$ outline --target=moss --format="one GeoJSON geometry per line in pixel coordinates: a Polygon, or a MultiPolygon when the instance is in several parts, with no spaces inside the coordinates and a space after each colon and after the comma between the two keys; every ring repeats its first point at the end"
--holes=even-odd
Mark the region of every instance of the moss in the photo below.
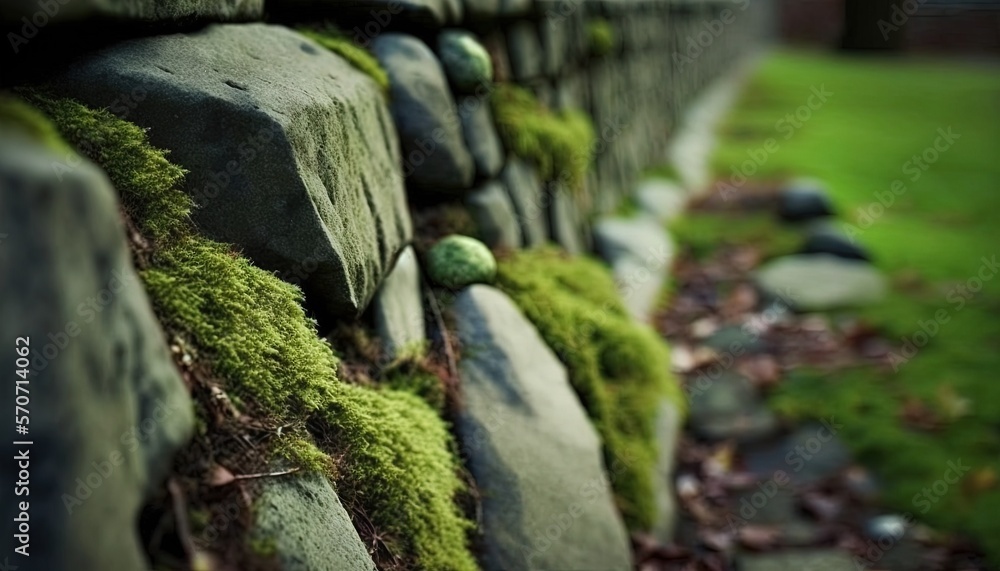
{"type": "Polygon", "coordinates": [[[342,390],[327,412],[326,418],[349,462],[351,468],[343,470],[338,491],[347,505],[360,506],[365,517],[376,523],[388,554],[413,554],[418,569],[471,570],[477,566],[466,546],[466,535],[473,525],[462,518],[454,497],[465,489],[457,473],[456,460],[451,448],[442,444],[451,442],[450,432],[435,411],[413,394],[395,391],[378,392],[350,385],[340,385],[342,390]]]}
{"type": "Polygon", "coordinates": [[[471,237],[459,235],[452,235],[443,239],[433,246],[427,254],[427,271],[430,278],[438,284],[451,289],[457,289],[475,283],[491,283],[495,277],[497,266],[493,254],[485,244],[471,237]]]}
{"type": "Polygon", "coordinates": [[[554,248],[519,252],[500,263],[498,286],[510,295],[567,367],[571,382],[603,440],[606,465],[626,466],[612,481],[617,503],[631,530],[649,529],[655,518],[654,486],[652,480],[657,460],[654,426],[659,404],[664,397],[672,399],[683,411],[685,407],[677,381],[670,375],[669,352],[665,344],[653,330],[632,320],[621,302],[609,272],[597,262],[583,258],[570,258],[554,248]]]}
{"type": "Polygon", "coordinates": [[[354,67],[371,78],[379,86],[383,93],[388,93],[390,85],[388,75],[376,58],[364,48],[358,45],[344,33],[332,26],[326,26],[315,29],[307,28],[299,28],[298,32],[316,42],[325,48],[342,57],[354,67]]]}
{"type": "Polygon", "coordinates": [[[615,46],[615,35],[614,30],[610,22],[603,18],[597,18],[589,21],[587,25],[588,44],[591,54],[598,57],[607,55],[612,52],[615,46]]]}
{"type": "Polygon", "coordinates": [[[167,161],[164,152],[151,147],[140,129],[105,112],[88,109],[75,102],[35,96],[31,99],[51,117],[63,136],[104,168],[127,206],[133,221],[152,243],[141,275],[159,318],[171,334],[183,337],[201,364],[205,363],[247,414],[278,424],[304,427],[282,437],[274,451],[309,469],[326,470],[337,460],[335,483],[355,515],[367,518],[361,529],[373,528],[392,540],[391,556],[420,568],[466,570],[476,568],[464,535],[471,525],[463,518],[454,499],[463,488],[450,432],[434,410],[418,398],[406,393],[345,385],[336,376],[337,359],[329,345],[317,336],[315,323],[304,315],[301,290],[254,266],[228,246],[197,235],[187,216],[192,203],[179,188],[183,172],[167,161]]]}
{"type": "Polygon", "coordinates": [[[249,540],[249,548],[256,554],[262,557],[275,557],[278,552],[276,541],[272,538],[253,538],[249,540]]]}
{"type": "Polygon", "coordinates": [[[104,169],[118,191],[127,214],[138,225],[141,232],[155,240],[164,240],[171,236],[187,233],[190,224],[188,219],[193,203],[190,197],[177,189],[185,173],[183,169],[168,162],[165,151],[154,149],[148,145],[144,131],[133,124],[118,119],[106,111],[92,111],[80,105],[39,95],[30,95],[29,100],[47,115],[66,139],[104,169]]]}
{"type": "Polygon", "coordinates": [[[704,259],[722,245],[753,246],[760,250],[765,259],[794,253],[801,248],[803,237],[791,227],[780,224],[771,214],[742,212],[732,213],[711,213],[694,211],[674,221],[670,226],[670,231],[679,244],[689,249],[696,259],[704,259]]]}
{"type": "Polygon", "coordinates": [[[581,111],[553,112],[543,105],[526,89],[508,84],[498,84],[491,97],[491,103],[498,131],[506,148],[518,156],[535,164],[543,180],[561,180],[577,192],[583,188],[586,173],[590,165],[595,143],[594,129],[589,117],[581,111]]]}
{"type": "Polygon", "coordinates": [[[51,150],[60,154],[71,153],[75,154],[72,148],[62,138],[56,130],[43,114],[19,98],[0,92],[0,131],[18,133],[42,144],[51,150]]]}
{"type": "Polygon", "coordinates": [[[383,384],[395,390],[409,392],[419,397],[441,414],[445,409],[446,401],[446,392],[441,378],[426,366],[424,358],[419,357],[401,359],[387,368],[383,375],[383,384]]]}

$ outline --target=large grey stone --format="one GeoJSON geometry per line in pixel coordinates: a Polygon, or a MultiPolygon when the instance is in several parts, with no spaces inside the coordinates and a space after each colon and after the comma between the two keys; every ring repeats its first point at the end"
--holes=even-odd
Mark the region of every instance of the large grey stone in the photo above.
{"type": "Polygon", "coordinates": [[[615,510],[601,461],[600,442],[569,382],[564,367],[509,298],[494,288],[476,285],[461,291],[453,307],[458,335],[464,349],[460,368],[464,405],[457,422],[458,433],[482,498],[482,535],[481,560],[485,571],[576,569],[631,570],[629,543],[621,518],[615,510]]]}
{"type": "Polygon", "coordinates": [[[273,542],[282,571],[348,570],[355,571],[374,571],[376,567],[352,524],[350,517],[327,479],[317,473],[264,479],[262,489],[254,507],[255,524],[251,532],[255,539],[273,542]]]}
{"type": "Polygon", "coordinates": [[[687,195],[683,188],[671,181],[664,179],[654,179],[643,180],[637,188],[635,196],[637,203],[642,210],[662,222],[667,222],[677,217],[683,210],[687,200],[687,195]]]}
{"type": "Polygon", "coordinates": [[[308,302],[323,315],[352,315],[364,310],[391,262],[412,233],[399,164],[398,141],[378,85],[344,60],[283,26],[253,25],[215,25],[194,33],[158,36],[119,43],[78,60],[71,68],[55,75],[50,87],[94,107],[106,107],[145,128],[153,145],[170,150],[170,160],[189,170],[184,186],[200,206],[194,213],[195,222],[209,236],[236,245],[261,267],[278,272],[284,280],[303,284],[308,302]]]}
{"type": "Polygon", "coordinates": [[[650,217],[641,216],[632,218],[610,217],[597,220],[593,232],[594,246],[599,255],[611,266],[619,292],[630,314],[641,322],[648,319],[659,299],[675,253],[675,247],[669,236],[660,224],[650,217]]]}
{"type": "Polygon", "coordinates": [[[465,201],[466,207],[477,226],[479,239],[492,249],[502,249],[513,250],[521,247],[521,231],[509,195],[501,183],[497,181],[492,181],[468,194],[465,201]]]}
{"type": "Polygon", "coordinates": [[[91,163],[0,133],[0,311],[0,333],[9,355],[1,400],[5,409],[24,417],[25,434],[6,438],[0,448],[5,460],[4,477],[11,487],[2,503],[5,556],[12,566],[50,571],[148,568],[137,524],[142,503],[167,474],[175,452],[187,441],[194,420],[189,397],[132,263],[115,191],[103,173],[91,163]],[[29,558],[16,554],[19,502],[28,503],[29,558]],[[20,467],[28,470],[29,476],[18,475],[20,467]],[[27,481],[20,493],[16,481],[27,481]],[[74,166],[56,171],[55,164],[74,166]]]}
{"type": "Polygon", "coordinates": [[[755,279],[759,287],[768,295],[782,299],[797,310],[806,311],[819,311],[872,304],[882,299],[887,289],[885,279],[879,271],[866,262],[846,259],[826,254],[802,254],[782,257],[769,262],[755,271],[755,279]]]}
{"type": "Polygon", "coordinates": [[[584,254],[587,249],[584,228],[585,223],[582,219],[575,198],[567,186],[553,183],[548,185],[547,191],[548,199],[548,214],[551,239],[569,253],[575,255],[584,254]]]}
{"type": "Polygon", "coordinates": [[[16,39],[8,37],[8,33],[17,34],[23,41],[34,38],[38,30],[38,23],[42,23],[42,27],[87,19],[92,20],[124,21],[147,24],[155,22],[185,20],[243,21],[262,18],[265,0],[199,0],[166,2],[155,0],[55,0],[49,4],[35,0],[5,0],[0,6],[0,25],[4,31],[4,35],[19,52],[21,45],[16,39]],[[25,23],[22,18],[34,23],[35,33],[25,35],[25,23]]]}
{"type": "Polygon", "coordinates": [[[475,168],[472,157],[466,148],[456,108],[442,67],[431,50],[420,40],[412,36],[395,33],[384,33],[373,41],[373,52],[389,75],[391,86],[390,94],[392,114],[402,144],[404,165],[408,183],[417,188],[440,192],[454,192],[468,189],[472,184],[475,168]]]}
{"type": "Polygon", "coordinates": [[[498,175],[504,164],[504,155],[503,148],[494,123],[488,100],[477,96],[467,96],[460,101],[458,108],[465,143],[473,158],[477,177],[481,179],[491,179],[498,175]]]}
{"type": "Polygon", "coordinates": [[[374,300],[374,308],[376,331],[390,358],[395,358],[419,349],[426,340],[419,264],[413,249],[408,245],[398,257],[393,268],[383,281],[374,300]]]}
{"type": "Polygon", "coordinates": [[[535,168],[520,159],[511,157],[501,173],[501,179],[509,193],[522,230],[522,241],[526,247],[536,246],[546,243],[548,236],[548,230],[542,185],[535,168]]]}

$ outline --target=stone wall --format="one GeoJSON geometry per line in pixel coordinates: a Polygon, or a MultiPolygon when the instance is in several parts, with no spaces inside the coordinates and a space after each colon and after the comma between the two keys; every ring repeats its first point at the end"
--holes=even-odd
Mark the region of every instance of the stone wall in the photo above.
{"type": "MultiPolygon", "coordinates": [[[[602,295],[566,313],[616,327],[613,339],[630,339],[656,359],[644,364],[650,385],[667,384],[666,349],[645,323],[660,292],[673,251],[662,225],[677,198],[668,184],[638,185],[646,169],[664,164],[672,131],[700,90],[756,46],[768,15],[751,2],[480,0],[227,0],[186,2],[45,0],[8,2],[0,10],[5,46],[0,79],[0,273],[3,277],[4,344],[30,336],[29,364],[19,376],[40,393],[30,430],[38,446],[31,529],[43,557],[12,560],[23,569],[140,569],[151,552],[149,515],[165,504],[169,522],[185,498],[214,516],[251,501],[254,514],[188,531],[175,522],[176,549],[191,567],[205,569],[234,545],[253,545],[285,569],[470,569],[473,559],[454,500],[460,482],[449,438],[458,438],[463,460],[484,495],[479,566],[488,569],[567,567],[599,561],[602,568],[629,568],[631,554],[614,479],[636,468],[614,460],[565,355],[572,347],[552,346],[503,291],[469,283],[493,280],[497,255],[554,242],[578,262],[592,253],[608,262],[587,267],[602,295]],[[233,427],[288,440],[281,459],[254,468],[281,476],[222,503],[205,491],[237,482],[212,447],[231,440],[233,427]],[[451,412],[425,393],[338,379],[372,369],[380,380],[413,356],[429,370],[454,369],[451,412]],[[372,335],[363,366],[343,372],[328,342],[346,325],[372,335]],[[456,365],[439,300],[465,350],[456,365]],[[581,523],[548,539],[543,534],[564,516],[581,523]],[[437,242],[442,233],[472,233],[490,249],[468,238],[437,242]],[[650,216],[619,216],[637,202],[650,216]],[[392,530],[392,551],[379,544],[382,530],[392,530]],[[452,248],[435,260],[433,243],[452,248]],[[328,479],[295,472],[325,469],[328,479]]],[[[640,526],[666,542],[674,519],[668,480],[683,404],[655,390],[646,428],[653,434],[656,514],[640,526]]],[[[23,507],[4,496],[5,537],[14,537],[23,507]]],[[[16,394],[8,390],[1,399],[13,410],[16,394]]]]}

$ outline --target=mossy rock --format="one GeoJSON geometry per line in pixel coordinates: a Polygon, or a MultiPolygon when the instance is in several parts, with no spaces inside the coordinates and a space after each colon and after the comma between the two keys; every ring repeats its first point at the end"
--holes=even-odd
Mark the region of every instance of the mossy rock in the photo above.
{"type": "Polygon", "coordinates": [[[186,34],[150,36],[116,43],[88,53],[69,67],[47,78],[46,88],[96,108],[108,108],[147,130],[153,143],[170,151],[171,161],[189,171],[179,184],[199,207],[190,213],[206,237],[237,246],[253,263],[303,287],[312,310],[324,320],[359,315],[367,306],[394,258],[411,236],[412,226],[407,209],[398,141],[388,107],[377,86],[350,63],[286,27],[259,24],[209,26],[186,34]]]}
{"type": "MultiPolygon", "coordinates": [[[[566,369],[509,297],[494,288],[476,284],[461,291],[452,307],[457,334],[464,351],[459,367],[464,405],[457,421],[462,447],[482,498],[482,562],[485,571],[574,569],[626,570],[632,568],[628,536],[620,516],[615,511],[602,460],[600,440],[568,381],[566,369]],[[546,531],[558,524],[560,533],[546,531]],[[571,525],[561,524],[568,517],[571,525]]],[[[622,458],[607,466],[612,476],[629,460],[622,458]]]]}
{"type": "Polygon", "coordinates": [[[678,382],[670,374],[669,349],[654,330],[633,320],[621,302],[613,279],[607,269],[595,261],[580,257],[571,258],[553,247],[518,252],[500,262],[497,286],[510,295],[567,367],[571,383],[602,438],[607,466],[628,458],[622,470],[612,481],[618,505],[630,530],[649,530],[655,523],[656,490],[652,479],[657,467],[659,446],[656,441],[656,423],[664,399],[670,399],[680,412],[686,408],[678,382]]]}
{"type": "Polygon", "coordinates": [[[558,180],[565,182],[572,191],[581,191],[591,162],[596,138],[591,119],[580,110],[566,110],[554,112],[538,101],[536,97],[524,88],[509,84],[498,84],[490,98],[498,132],[506,148],[512,153],[536,166],[543,181],[558,180]]]}
{"type": "Polygon", "coordinates": [[[489,87],[493,79],[493,69],[491,60],[488,52],[471,33],[459,30],[447,30],[440,33],[438,40],[438,54],[447,76],[453,87],[461,93],[471,93],[480,87],[489,87]]]}
{"type": "Polygon", "coordinates": [[[356,527],[380,534],[383,547],[375,557],[394,558],[416,568],[469,571],[476,568],[465,537],[470,527],[454,500],[464,489],[447,425],[430,406],[412,393],[348,385],[337,379],[337,359],[331,347],[317,335],[316,324],[305,316],[300,289],[257,267],[230,246],[200,236],[187,216],[192,201],[180,188],[184,172],[166,159],[165,153],[152,147],[141,129],[104,111],[93,110],[73,101],[36,96],[31,99],[52,119],[65,138],[102,165],[120,194],[127,213],[149,248],[142,253],[149,265],[141,274],[159,320],[219,379],[231,402],[243,413],[282,426],[307,426],[314,431],[292,429],[276,439],[271,453],[307,470],[320,471],[333,478],[337,491],[354,516],[365,520],[356,527]],[[330,472],[335,457],[340,469],[330,472]]]}
{"type": "Polygon", "coordinates": [[[459,235],[451,235],[438,242],[427,254],[427,269],[429,277],[437,284],[452,289],[457,289],[475,283],[491,283],[496,275],[497,265],[493,255],[485,244],[473,238],[459,235]]]}
{"type": "Polygon", "coordinates": [[[8,534],[18,534],[16,516],[23,511],[27,529],[29,513],[19,507],[30,503],[30,538],[23,559],[13,551],[23,543],[8,535],[9,557],[25,568],[65,571],[76,569],[145,569],[146,556],[137,526],[141,510],[168,473],[176,451],[184,446],[192,432],[193,416],[190,398],[133,264],[117,196],[105,173],[70,149],[43,115],[21,101],[8,97],[0,100],[0,287],[2,291],[0,331],[10,352],[3,403],[11,412],[19,404],[18,423],[31,429],[29,435],[8,439],[0,447],[5,458],[12,458],[8,472],[14,493],[4,495],[1,510],[11,518],[4,525],[8,534]],[[21,468],[30,468],[30,484],[16,485],[16,462],[21,455],[21,468]],[[34,440],[35,446],[17,444],[11,440],[34,440]]]}
{"type": "Polygon", "coordinates": [[[303,35],[313,40],[325,48],[347,60],[355,68],[369,76],[380,88],[384,93],[388,93],[389,87],[388,73],[383,69],[376,58],[363,47],[357,44],[337,28],[330,26],[326,26],[317,29],[305,28],[297,30],[303,35]]]}

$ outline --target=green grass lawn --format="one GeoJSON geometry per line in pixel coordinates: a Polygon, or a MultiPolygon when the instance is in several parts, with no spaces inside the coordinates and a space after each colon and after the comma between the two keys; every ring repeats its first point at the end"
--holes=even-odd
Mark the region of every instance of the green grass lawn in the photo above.
{"type": "Polygon", "coordinates": [[[940,316],[937,331],[912,359],[896,365],[897,371],[858,370],[833,374],[799,373],[779,391],[773,402],[790,416],[834,416],[846,425],[843,436],[862,462],[874,468],[884,480],[885,499],[899,512],[910,512],[938,530],[961,530],[977,538],[997,563],[1000,556],[1000,490],[995,481],[1000,471],[1000,277],[993,277],[998,268],[982,269],[983,288],[965,300],[959,288],[980,272],[984,261],[1000,253],[1000,68],[908,59],[866,59],[781,51],[768,59],[756,74],[723,129],[713,168],[724,179],[753,155],[766,157],[751,180],[807,176],[824,180],[842,216],[893,282],[891,300],[862,314],[881,327],[898,346],[940,316]],[[900,414],[905,402],[922,403],[944,425],[938,430],[917,430],[901,423],[900,414]],[[938,497],[933,486],[957,459],[972,469],[938,497]],[[784,118],[809,102],[814,88],[827,92],[825,104],[813,97],[808,119],[796,125],[784,118]],[[927,151],[928,161],[918,165],[912,160],[937,142],[940,152],[927,151]],[[940,136],[948,131],[959,136],[948,143],[940,136]],[[927,489],[931,497],[917,497],[927,489]]]}

